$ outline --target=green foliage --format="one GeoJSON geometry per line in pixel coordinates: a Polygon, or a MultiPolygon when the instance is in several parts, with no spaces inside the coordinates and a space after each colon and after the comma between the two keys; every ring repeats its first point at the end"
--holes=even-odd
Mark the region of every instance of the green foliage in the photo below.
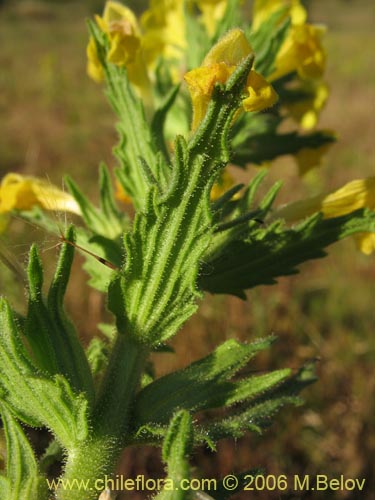
{"type": "Polygon", "coordinates": [[[174,334],[178,329],[196,309],[195,301],[198,294],[195,283],[200,258],[208,246],[212,232],[209,209],[209,193],[219,170],[224,167],[228,159],[227,133],[233,116],[239,104],[239,93],[244,85],[246,76],[252,64],[252,58],[247,58],[223,88],[217,88],[210,105],[205,119],[188,145],[181,136],[176,140],[174,162],[171,172],[170,184],[165,192],[159,183],[150,183],[145,211],[136,215],[132,233],[125,236],[126,261],[124,270],[114,277],[109,290],[109,308],[115,314],[119,331],[124,332],[141,342],[156,343],[164,341],[174,334]]]}
{"type": "MultiPolygon", "coordinates": [[[[166,484],[171,480],[171,484],[178,485],[181,480],[190,477],[189,457],[192,451],[193,445],[193,427],[190,413],[183,411],[176,413],[171,421],[163,443],[162,454],[163,459],[167,466],[167,471],[166,484]]],[[[155,497],[158,500],[182,500],[190,498],[190,491],[179,488],[177,492],[175,488],[167,490],[166,488],[155,497]]]]}
{"type": "Polygon", "coordinates": [[[44,477],[41,476],[34,454],[29,442],[22,429],[13,416],[6,404],[2,402],[0,411],[5,433],[8,453],[6,469],[8,475],[4,476],[0,476],[0,491],[2,500],[43,500],[47,499],[47,484],[44,477]]]}
{"type": "Polygon", "coordinates": [[[95,208],[92,204],[69,176],[65,176],[65,183],[76,200],[80,207],[83,219],[88,229],[97,236],[101,236],[109,240],[115,240],[123,232],[126,221],[125,215],[121,214],[117,207],[114,199],[112,186],[109,172],[107,167],[103,164],[101,164],[99,173],[100,175],[99,179],[100,199],[101,204],[100,209],[95,208]]]}
{"type": "Polygon", "coordinates": [[[0,382],[0,386],[2,393],[2,398],[17,416],[27,424],[38,427],[44,426],[52,430],[62,445],[67,449],[72,449],[78,440],[84,440],[87,434],[87,423],[86,418],[87,402],[82,394],[74,393],[66,378],[62,375],[50,376],[39,371],[37,367],[33,365],[21,339],[19,328],[14,319],[13,314],[8,304],[3,299],[0,304],[0,323],[1,327],[0,348],[2,376],[0,382]]]}
{"type": "Polygon", "coordinates": [[[233,155],[233,162],[240,166],[246,166],[249,162],[260,165],[264,162],[273,160],[276,158],[284,155],[295,154],[304,149],[317,149],[325,145],[333,143],[336,140],[331,133],[319,131],[301,135],[295,132],[281,134],[274,131],[270,131],[262,134],[257,133],[254,135],[250,133],[240,144],[233,155]]]}
{"type": "Polygon", "coordinates": [[[288,371],[275,372],[264,377],[253,377],[248,380],[229,381],[258,351],[268,348],[273,340],[273,337],[250,344],[242,344],[230,339],[205,358],[194,363],[181,371],[177,371],[158,379],[141,390],[137,396],[135,409],[136,421],[140,425],[155,424],[166,424],[177,409],[183,409],[195,412],[206,409],[233,405],[233,404],[250,398],[265,387],[269,387],[288,375],[288,371]]]}
{"type": "Polygon", "coordinates": [[[28,269],[29,281],[29,307],[26,319],[26,335],[34,349],[34,355],[41,369],[45,369],[52,374],[61,372],[78,392],[85,392],[88,398],[92,400],[94,391],[92,378],[85,354],[74,327],[66,315],[63,305],[64,296],[68,282],[74,253],[74,247],[68,243],[73,241],[73,228],[69,230],[67,242],[62,247],[55,274],[49,290],[47,304],[44,303],[42,290],[43,280],[43,272],[40,259],[35,246],[31,249],[28,269]]]}
{"type": "MultiPolygon", "coordinates": [[[[245,290],[261,284],[273,284],[281,276],[292,275],[303,262],[324,256],[326,246],[353,234],[375,231],[375,211],[364,209],[325,220],[319,212],[290,228],[272,211],[282,182],[276,182],[259,202],[256,194],[265,174],[258,173],[244,190],[242,185],[232,186],[215,201],[210,200],[211,190],[230,160],[243,167],[309,148],[318,148],[332,141],[332,135],[317,131],[307,134],[277,131],[283,120],[282,103],[303,101],[307,95],[289,89],[294,73],[275,83],[284,101],[264,113],[240,114],[251,68],[270,76],[274,63],[290,27],[287,10],[281,9],[248,36],[256,52],[241,59],[225,82],[214,84],[204,117],[193,134],[176,134],[173,150],[169,145],[168,118],[178,119],[184,112],[184,87],[175,84],[166,63],[160,60],[155,71],[157,108],[150,110],[151,95],[143,95],[131,85],[125,65],[109,63],[110,33],[89,21],[89,26],[106,82],[107,96],[118,119],[119,142],[114,151],[119,164],[115,172],[117,181],[134,202],[134,221],[120,211],[115,201],[110,173],[105,165],[101,165],[99,176],[100,204],[96,207],[71,177],[65,177],[68,188],[80,207],[84,227],[67,229],[55,273],[45,298],[43,266],[36,245],[31,247],[28,268],[28,309],[25,317],[15,313],[4,298],[0,303],[0,405],[8,449],[7,475],[0,476],[0,493],[6,500],[46,498],[46,484],[40,472],[63,455],[63,478],[93,480],[112,474],[123,448],[131,444],[161,444],[168,479],[175,483],[191,476],[189,460],[195,446],[204,445],[215,451],[217,442],[228,437],[237,438],[249,432],[263,433],[277,412],[287,404],[301,405],[300,392],[316,379],[312,363],[301,367],[295,374],[288,367],[256,375],[245,373],[250,361],[259,352],[270,348],[274,336],[243,344],[231,338],[207,355],[185,368],[155,379],[148,355],[168,350],[166,343],[194,313],[204,292],[233,294],[246,299],[245,290]],[[80,343],[79,334],[64,310],[64,297],[68,286],[75,246],[85,255],[91,285],[107,295],[107,306],[115,317],[116,329],[104,339],[93,339],[86,351],[80,343]],[[38,463],[18,422],[49,429],[54,439],[38,463]]],[[[198,18],[185,11],[195,47],[187,59],[187,66],[198,65],[213,42],[198,18]]],[[[231,28],[242,23],[238,0],[229,0],[224,18],[217,24],[214,41],[231,28]]],[[[66,491],[61,485],[56,494],[58,500],[94,500],[97,491],[66,491]]],[[[21,215],[56,233],[56,224],[38,208],[21,215]]],[[[155,498],[161,500],[190,498],[190,491],[162,489],[155,498]]],[[[227,498],[222,487],[217,498],[227,498]]],[[[185,113],[182,133],[190,116],[185,113]]]]}
{"type": "Polygon", "coordinates": [[[257,54],[256,69],[258,71],[265,76],[269,76],[274,69],[274,63],[281,46],[284,41],[290,26],[290,19],[286,16],[287,12],[287,6],[271,14],[269,18],[264,21],[256,32],[250,32],[248,36],[256,54],[257,54]],[[280,21],[284,15],[285,21],[280,23],[280,21]]]}
{"type": "Polygon", "coordinates": [[[373,211],[360,210],[345,216],[324,220],[319,213],[292,228],[286,230],[282,221],[274,222],[264,229],[253,222],[243,224],[242,234],[230,234],[222,239],[214,254],[206,259],[202,265],[199,281],[201,288],[212,293],[228,293],[244,297],[244,290],[262,284],[274,284],[278,277],[297,273],[297,265],[305,261],[323,257],[325,247],[350,235],[363,232],[372,232],[374,228],[375,216],[373,211]]]}

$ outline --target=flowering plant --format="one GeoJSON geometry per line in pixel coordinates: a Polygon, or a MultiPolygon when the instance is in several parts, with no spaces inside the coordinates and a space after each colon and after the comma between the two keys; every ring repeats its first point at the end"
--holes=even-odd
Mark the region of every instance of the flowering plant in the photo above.
{"type": "MultiPolygon", "coordinates": [[[[195,446],[205,445],[214,450],[218,441],[250,432],[260,432],[283,405],[300,403],[299,391],[316,379],[309,363],[296,373],[283,369],[251,377],[238,374],[259,351],[269,348],[275,337],[262,338],[248,344],[229,339],[204,358],[179,371],[154,380],[148,366],[150,354],[166,348],[166,343],[195,312],[203,292],[231,294],[246,298],[245,291],[259,284],[273,284],[278,277],[295,273],[301,263],[324,255],[324,247],[353,234],[366,254],[374,250],[375,216],[375,179],[355,180],[335,192],[274,208],[281,183],[276,183],[262,199],[257,195],[266,171],[261,169],[246,186],[235,183],[225,168],[230,162],[242,168],[266,163],[283,154],[296,155],[301,175],[315,166],[318,157],[335,139],[331,132],[313,130],[327,94],[322,79],[325,62],[321,27],[306,24],[306,12],[298,0],[255,0],[252,24],[243,19],[240,1],[166,0],[152,3],[140,20],[124,5],[109,0],[102,15],[89,22],[88,73],[95,81],[104,82],[108,98],[118,118],[119,145],[114,149],[119,165],[115,171],[116,193],[107,166],[100,166],[100,208],[93,205],[70,177],[64,179],[71,194],[63,193],[38,179],[8,173],[0,186],[0,210],[3,220],[12,211],[51,231],[56,229],[48,211],[60,209],[81,215],[83,226],[68,229],[47,298],[43,290],[43,266],[35,244],[30,250],[28,266],[28,310],[25,316],[18,315],[4,298],[0,305],[0,406],[8,448],[7,472],[0,476],[1,499],[97,499],[105,477],[113,473],[120,455],[125,446],[151,444],[161,447],[168,478],[173,484],[192,475],[188,460],[195,446]],[[75,247],[84,252],[90,285],[104,293],[114,320],[104,340],[96,338],[86,351],[81,344],[76,329],[65,313],[64,303],[75,247]],[[48,428],[54,437],[45,455],[51,460],[64,456],[62,476],[46,483],[45,461],[39,464],[19,423],[48,428]],[[280,132],[280,125],[291,116],[307,131],[280,132]],[[134,220],[119,208],[116,197],[132,203],[135,211],[134,220]],[[210,409],[198,421],[193,416],[210,409]]],[[[155,495],[158,500],[191,498],[191,490],[169,490],[167,484],[155,495]]],[[[242,487],[240,476],[234,493],[242,487]]]]}

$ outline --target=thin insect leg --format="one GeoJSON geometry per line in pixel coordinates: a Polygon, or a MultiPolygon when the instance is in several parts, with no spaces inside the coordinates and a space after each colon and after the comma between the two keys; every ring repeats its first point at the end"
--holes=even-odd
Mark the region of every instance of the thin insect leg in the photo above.
{"type": "Polygon", "coordinates": [[[102,264],[112,269],[113,270],[118,270],[118,267],[106,259],[97,255],[89,250],[67,239],[66,239],[62,234],[60,238],[61,240],[60,244],[65,243],[70,245],[82,251],[91,256],[97,260],[102,264]]]}

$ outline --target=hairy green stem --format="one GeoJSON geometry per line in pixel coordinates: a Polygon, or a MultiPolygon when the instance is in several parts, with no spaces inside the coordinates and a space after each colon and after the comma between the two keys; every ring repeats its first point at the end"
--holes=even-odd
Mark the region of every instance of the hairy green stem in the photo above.
{"type": "Polygon", "coordinates": [[[96,425],[101,433],[112,434],[114,429],[119,437],[126,432],[128,422],[128,418],[129,407],[133,400],[134,394],[138,387],[140,379],[148,352],[148,350],[146,346],[123,334],[119,334],[114,345],[109,363],[100,391],[95,413],[95,419],[96,425]]]}
{"type": "Polygon", "coordinates": [[[104,378],[93,417],[91,431],[88,438],[83,442],[79,442],[73,449],[69,450],[64,474],[60,479],[59,487],[56,498],[60,500],[88,500],[97,499],[100,491],[105,485],[103,481],[112,475],[126,440],[129,423],[129,412],[137,389],[148,351],[145,346],[124,335],[118,335],[113,348],[106,374],[104,378]]]}

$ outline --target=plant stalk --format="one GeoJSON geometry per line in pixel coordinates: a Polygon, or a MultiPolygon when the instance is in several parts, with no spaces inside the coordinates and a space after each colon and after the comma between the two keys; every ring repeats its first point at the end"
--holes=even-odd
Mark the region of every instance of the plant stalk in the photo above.
{"type": "Polygon", "coordinates": [[[97,499],[101,490],[105,488],[105,481],[113,475],[118,459],[126,441],[129,424],[130,409],[140,380],[148,350],[145,346],[127,336],[119,334],[116,339],[106,373],[104,377],[92,421],[91,432],[84,442],[79,442],[74,449],[69,450],[64,474],[59,481],[59,486],[56,496],[57,500],[92,500],[97,499]]]}

